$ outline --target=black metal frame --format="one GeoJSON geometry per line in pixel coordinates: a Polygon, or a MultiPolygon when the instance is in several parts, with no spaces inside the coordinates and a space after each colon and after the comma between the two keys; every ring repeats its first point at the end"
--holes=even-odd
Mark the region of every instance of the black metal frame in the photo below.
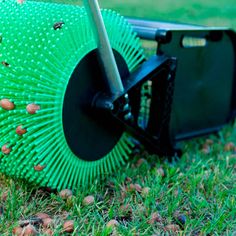
{"type": "Polygon", "coordinates": [[[111,118],[116,120],[118,126],[124,128],[133,135],[146,146],[146,148],[155,153],[167,156],[179,155],[182,153],[174,147],[177,141],[217,131],[228,122],[235,118],[236,110],[236,34],[231,30],[225,28],[205,27],[161,22],[157,22],[129,19],[139,37],[149,40],[155,40],[158,46],[156,55],[152,57],[147,61],[142,63],[138,69],[128,77],[123,79],[124,92],[118,97],[108,90],[97,90],[94,96],[88,96],[93,100],[88,104],[97,115],[107,113],[111,118]],[[148,80],[152,80],[152,89],[149,121],[147,127],[141,128],[138,124],[137,119],[140,109],[140,96],[141,87],[148,80]]]}
{"type": "Polygon", "coordinates": [[[217,131],[223,126],[234,119],[236,115],[236,36],[235,32],[227,28],[219,27],[207,27],[192,25],[166,22],[148,21],[136,19],[127,19],[133,26],[139,37],[143,39],[156,41],[158,45],[157,50],[157,55],[165,55],[177,57],[178,61],[178,66],[175,83],[174,100],[171,117],[170,129],[172,140],[177,141],[217,131]],[[206,40],[207,45],[185,48],[181,45],[181,41],[185,35],[198,39],[198,38],[206,40]],[[194,63],[200,67],[194,67],[194,63]],[[194,102],[191,105],[189,101],[194,102]]]}
{"type": "MultiPolygon", "coordinates": [[[[163,55],[159,57],[155,56],[144,63],[142,65],[135,73],[131,75],[124,85],[125,90],[130,96],[129,105],[131,106],[133,117],[127,121],[122,113],[112,113],[120,122],[124,124],[127,130],[135,137],[144,144],[147,149],[152,152],[167,156],[171,156],[178,154],[178,150],[176,150],[170,136],[169,128],[171,109],[173,96],[175,75],[177,64],[176,58],[170,58],[163,55]],[[143,85],[147,80],[152,80],[152,90],[150,112],[149,122],[147,128],[142,128],[138,126],[136,114],[137,116],[140,108],[139,105],[140,93],[135,91],[143,85]]],[[[119,98],[113,103],[119,106],[119,98]]]]}

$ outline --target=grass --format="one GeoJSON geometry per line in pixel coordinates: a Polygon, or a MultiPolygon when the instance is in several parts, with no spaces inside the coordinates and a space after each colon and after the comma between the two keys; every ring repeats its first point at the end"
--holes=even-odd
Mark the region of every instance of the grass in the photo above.
{"type": "MultiPolygon", "coordinates": [[[[112,219],[116,219],[120,224],[116,230],[118,235],[159,235],[165,231],[167,225],[177,224],[176,214],[186,218],[186,222],[180,229],[179,235],[231,235],[236,229],[236,211],[235,207],[236,201],[236,177],[235,173],[236,163],[236,155],[231,151],[225,151],[223,147],[230,141],[235,141],[236,133],[235,128],[227,127],[217,136],[211,136],[206,139],[199,139],[184,143],[184,154],[182,158],[172,162],[162,161],[156,156],[151,156],[144,150],[133,158],[126,166],[110,177],[103,183],[96,183],[88,189],[79,189],[72,199],[64,200],[55,193],[50,194],[44,191],[28,187],[22,183],[4,178],[1,183],[0,195],[7,191],[9,197],[1,203],[4,210],[1,220],[0,229],[1,235],[7,235],[15,226],[19,224],[19,220],[29,219],[39,212],[46,212],[54,218],[55,222],[53,228],[55,235],[61,235],[63,220],[72,218],[76,223],[76,231],[73,235],[110,235],[110,230],[104,225],[112,219]],[[142,188],[149,187],[150,191],[146,196],[139,192],[132,190],[132,184],[139,184],[142,188]],[[83,207],[82,202],[86,195],[93,195],[95,199],[95,204],[83,207]],[[209,138],[213,144],[209,144],[209,153],[205,154],[200,150],[210,143],[209,138]],[[153,213],[158,213],[160,218],[155,222],[151,221],[153,213]],[[129,210],[124,210],[125,206],[129,210]]],[[[172,231],[171,235],[175,235],[172,231]]]]}
{"type": "MultiPolygon", "coordinates": [[[[182,143],[184,154],[181,159],[171,161],[161,160],[156,156],[150,155],[144,150],[132,157],[129,163],[112,176],[108,176],[103,183],[95,182],[93,186],[85,189],[79,189],[72,198],[64,200],[56,193],[28,186],[24,183],[1,176],[0,181],[0,235],[11,235],[12,229],[19,224],[19,221],[32,218],[38,212],[48,213],[54,220],[52,227],[54,235],[67,235],[62,233],[63,222],[67,219],[73,219],[75,223],[75,231],[73,235],[179,235],[233,235],[236,231],[236,149],[231,143],[236,143],[236,125],[229,125],[216,135],[193,140],[182,143]],[[88,195],[94,195],[95,203],[88,206],[83,206],[82,201],[88,195]],[[108,221],[115,219],[119,222],[119,226],[114,229],[106,227],[108,221]],[[169,225],[175,225],[178,232],[174,229],[168,232],[169,225]],[[146,187],[150,188],[149,193],[144,195],[143,190],[146,187]],[[136,183],[136,189],[132,189],[136,183]]],[[[124,14],[154,19],[180,21],[185,22],[212,25],[222,25],[236,28],[236,6],[234,0],[228,0],[226,5],[224,0],[214,1],[159,1],[154,5],[152,0],[146,0],[145,3],[136,0],[124,1],[107,1],[101,1],[102,7],[110,7],[124,14]]],[[[42,228],[38,228],[43,236],[42,228]]]]}
{"type": "MultiPolygon", "coordinates": [[[[117,1],[105,0],[99,0],[101,7],[114,9],[124,16],[129,16],[159,20],[173,21],[190,23],[206,25],[213,26],[227,26],[236,28],[236,5],[234,0],[228,0],[227,3],[223,0],[214,1],[212,0],[207,1],[203,0],[180,0],[176,1],[170,0],[160,1],[146,0],[145,2],[136,0],[128,0],[130,1],[122,0],[117,1]]],[[[76,4],[82,5],[82,0],[52,0],[55,2],[61,3],[76,4]]],[[[49,0],[42,0],[47,1],[49,0]]]]}

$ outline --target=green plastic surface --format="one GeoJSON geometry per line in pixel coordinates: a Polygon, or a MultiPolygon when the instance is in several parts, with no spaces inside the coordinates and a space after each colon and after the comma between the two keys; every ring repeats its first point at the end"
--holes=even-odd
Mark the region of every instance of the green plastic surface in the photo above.
{"type": "MultiPolygon", "coordinates": [[[[90,162],[84,161],[75,156],[68,147],[63,131],[62,116],[62,108],[64,95],[68,81],[75,67],[85,55],[97,47],[86,14],[85,9],[77,6],[34,2],[27,2],[19,5],[16,0],[0,1],[0,35],[2,39],[0,46],[0,90],[0,99],[10,99],[15,105],[15,109],[10,111],[0,108],[0,147],[6,144],[13,149],[8,156],[0,152],[0,171],[9,176],[27,180],[40,186],[45,186],[55,189],[74,188],[91,183],[95,178],[113,171],[128,158],[133,144],[128,134],[125,133],[111,152],[98,161],[90,162]],[[26,106],[32,103],[39,105],[41,109],[31,116],[26,110],[26,106]],[[27,129],[27,133],[22,136],[16,135],[16,127],[20,125],[27,129]],[[57,22],[64,22],[63,28],[55,30],[53,26],[57,22]],[[42,170],[37,170],[36,166],[42,166],[42,170]]],[[[112,47],[122,55],[131,72],[144,58],[139,40],[133,32],[131,27],[124,18],[110,10],[102,10],[104,20],[112,47]]],[[[78,74],[78,79],[87,79],[80,77],[78,74]]]]}

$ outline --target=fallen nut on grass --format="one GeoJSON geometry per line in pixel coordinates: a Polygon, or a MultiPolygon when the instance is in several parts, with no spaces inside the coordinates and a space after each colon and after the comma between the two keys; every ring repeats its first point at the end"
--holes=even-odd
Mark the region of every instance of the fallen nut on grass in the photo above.
{"type": "Polygon", "coordinates": [[[51,217],[47,214],[42,212],[38,212],[40,213],[35,214],[36,217],[42,220],[48,218],[49,218],[51,217]]]}
{"type": "Polygon", "coordinates": [[[211,148],[208,146],[204,146],[201,151],[203,154],[209,154],[211,152],[211,148]]]}
{"type": "Polygon", "coordinates": [[[119,211],[120,211],[122,215],[127,215],[132,214],[132,206],[131,208],[130,204],[126,204],[128,205],[121,205],[119,209],[119,211]]]}
{"type": "Polygon", "coordinates": [[[27,112],[30,114],[36,114],[37,111],[40,110],[40,106],[36,104],[32,103],[33,104],[28,104],[26,108],[27,112]]]}
{"type": "Polygon", "coordinates": [[[3,145],[1,149],[2,153],[6,155],[10,154],[10,153],[12,149],[12,148],[7,146],[10,144],[6,144],[4,145],[3,145]]]}
{"type": "Polygon", "coordinates": [[[211,139],[206,139],[205,143],[208,145],[213,145],[214,143],[215,142],[211,139]]]}
{"type": "Polygon", "coordinates": [[[59,192],[59,196],[63,199],[67,199],[71,197],[73,194],[73,192],[72,191],[68,189],[65,189],[59,192]]]}
{"type": "Polygon", "coordinates": [[[9,193],[10,192],[6,191],[2,193],[1,198],[2,203],[3,202],[7,200],[9,193]]]}
{"type": "Polygon", "coordinates": [[[64,221],[63,228],[64,232],[71,233],[74,231],[74,221],[73,220],[69,220],[65,222],[64,221]]]}
{"type": "Polygon", "coordinates": [[[186,224],[187,218],[184,214],[179,214],[175,216],[176,222],[179,224],[177,225],[184,226],[186,224]]]}
{"type": "Polygon", "coordinates": [[[140,192],[142,191],[142,187],[138,184],[132,184],[132,182],[129,186],[129,190],[131,191],[135,191],[140,192]]]}
{"type": "Polygon", "coordinates": [[[142,189],[142,188],[139,184],[135,184],[135,190],[140,193],[141,193],[142,189]]]}
{"type": "Polygon", "coordinates": [[[151,218],[148,222],[151,224],[153,224],[157,222],[161,222],[162,220],[162,218],[158,212],[154,212],[153,214],[152,212],[151,218]]]}
{"type": "Polygon", "coordinates": [[[16,128],[16,133],[20,136],[21,136],[27,132],[27,130],[22,127],[24,126],[20,125],[16,128]]]}
{"type": "Polygon", "coordinates": [[[144,187],[141,192],[142,196],[147,196],[149,194],[150,190],[150,188],[148,187],[144,187]]]}
{"type": "Polygon", "coordinates": [[[52,225],[53,220],[51,220],[53,219],[49,217],[47,218],[42,219],[43,223],[43,227],[46,228],[47,228],[51,225],[52,225]]]}
{"type": "Polygon", "coordinates": [[[0,106],[5,110],[9,110],[7,111],[12,110],[16,107],[15,106],[13,102],[12,102],[8,99],[4,99],[0,100],[0,106]]]}
{"type": "Polygon", "coordinates": [[[159,168],[158,168],[156,172],[157,172],[157,174],[163,177],[165,176],[165,173],[162,167],[161,167],[159,168]]]}
{"type": "Polygon", "coordinates": [[[147,161],[147,160],[143,158],[141,158],[137,161],[136,166],[139,167],[143,164],[148,162],[147,161]]]}
{"type": "Polygon", "coordinates": [[[131,183],[132,181],[133,180],[129,177],[126,177],[125,180],[126,183],[131,183]]]}
{"type": "Polygon", "coordinates": [[[135,186],[132,182],[129,186],[129,190],[134,191],[136,190],[135,186]]]}
{"type": "Polygon", "coordinates": [[[119,226],[119,222],[118,221],[113,219],[114,220],[110,220],[107,224],[106,226],[109,228],[113,228],[119,226]]]}
{"type": "Polygon", "coordinates": [[[13,227],[12,234],[17,236],[21,236],[23,231],[23,228],[19,226],[18,226],[14,228],[13,227]]]}
{"type": "Polygon", "coordinates": [[[142,215],[146,215],[147,214],[147,210],[145,206],[142,204],[138,204],[137,206],[137,210],[140,216],[140,213],[142,215]]]}
{"type": "Polygon", "coordinates": [[[87,206],[90,205],[94,204],[95,200],[93,196],[90,195],[90,196],[85,197],[83,201],[83,205],[87,206]]]}
{"type": "Polygon", "coordinates": [[[230,151],[234,151],[235,147],[235,144],[232,142],[228,142],[230,143],[225,144],[224,149],[224,151],[229,152],[230,151]]]}
{"type": "Polygon", "coordinates": [[[166,231],[164,232],[170,232],[171,234],[171,232],[175,233],[179,231],[180,231],[180,229],[179,225],[174,224],[170,224],[170,225],[165,226],[164,230],[166,231]]]}
{"type": "Polygon", "coordinates": [[[50,229],[45,229],[47,230],[43,230],[44,235],[48,235],[51,236],[54,234],[52,230],[50,229]]]}
{"type": "Polygon", "coordinates": [[[23,229],[22,235],[25,236],[33,236],[38,234],[38,233],[33,225],[28,225],[24,228],[23,229]]]}

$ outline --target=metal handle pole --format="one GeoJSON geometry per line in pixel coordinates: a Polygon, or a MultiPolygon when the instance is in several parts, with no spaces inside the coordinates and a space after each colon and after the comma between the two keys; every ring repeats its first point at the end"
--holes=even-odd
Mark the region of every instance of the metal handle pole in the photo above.
{"type": "Polygon", "coordinates": [[[90,20],[97,43],[99,53],[103,66],[103,68],[107,76],[108,82],[109,87],[112,94],[116,96],[118,96],[124,92],[124,88],[122,82],[118,69],[114,56],[109,40],[108,36],[97,0],[83,0],[85,5],[88,16],[90,20]]]}

